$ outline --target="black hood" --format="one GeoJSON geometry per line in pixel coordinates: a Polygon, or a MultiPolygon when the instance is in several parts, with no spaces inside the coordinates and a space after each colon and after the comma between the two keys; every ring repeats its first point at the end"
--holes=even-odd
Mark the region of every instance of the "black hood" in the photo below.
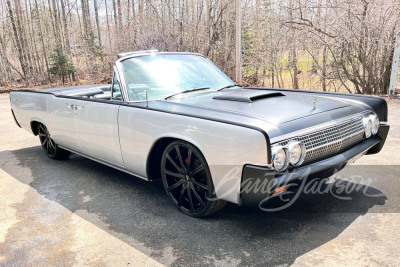
{"type": "Polygon", "coordinates": [[[241,125],[246,125],[251,128],[263,129],[268,134],[269,138],[273,138],[296,131],[328,122],[362,112],[368,110],[372,110],[369,106],[353,101],[349,101],[330,95],[285,90],[257,89],[245,88],[243,89],[227,89],[219,92],[213,91],[205,91],[178,95],[166,101],[155,101],[149,104],[150,109],[151,108],[168,112],[223,122],[241,125]]]}
{"type": "Polygon", "coordinates": [[[247,116],[264,120],[276,126],[298,119],[315,115],[329,111],[349,107],[350,104],[341,100],[323,96],[316,97],[311,95],[299,93],[287,92],[282,93],[277,91],[269,91],[245,89],[235,89],[231,90],[226,90],[219,92],[197,94],[175,100],[180,103],[208,108],[247,116]]]}

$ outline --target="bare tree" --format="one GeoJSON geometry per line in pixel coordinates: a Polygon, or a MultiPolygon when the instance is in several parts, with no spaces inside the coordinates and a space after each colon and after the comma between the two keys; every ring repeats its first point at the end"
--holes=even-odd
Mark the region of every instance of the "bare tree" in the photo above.
{"type": "MultiPolygon", "coordinates": [[[[49,56],[56,47],[69,57],[78,69],[77,74],[82,82],[106,81],[116,54],[122,51],[149,49],[155,48],[165,51],[190,51],[205,54],[233,78],[235,71],[234,55],[235,45],[235,26],[233,2],[229,0],[92,0],[6,0],[0,2],[0,86],[37,85],[49,83],[49,56]]],[[[243,18],[243,54],[245,79],[255,85],[357,93],[380,94],[387,92],[395,37],[400,34],[400,2],[396,0],[242,0],[243,18]]]]}

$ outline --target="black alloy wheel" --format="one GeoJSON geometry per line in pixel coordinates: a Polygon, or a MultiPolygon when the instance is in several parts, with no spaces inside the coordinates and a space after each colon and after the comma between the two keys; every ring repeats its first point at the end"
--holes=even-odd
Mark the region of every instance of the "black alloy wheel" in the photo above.
{"type": "Polygon", "coordinates": [[[42,124],[38,124],[38,133],[41,144],[47,156],[52,159],[64,159],[68,157],[70,153],[67,151],[58,147],[59,146],[55,143],[46,127],[42,124]]]}
{"type": "Polygon", "coordinates": [[[226,202],[222,200],[212,200],[209,198],[214,198],[214,189],[209,169],[205,159],[199,150],[189,143],[182,141],[174,141],[167,146],[162,156],[161,171],[164,187],[169,197],[179,210],[185,214],[194,217],[204,217],[213,213],[223,208],[226,202]]]}

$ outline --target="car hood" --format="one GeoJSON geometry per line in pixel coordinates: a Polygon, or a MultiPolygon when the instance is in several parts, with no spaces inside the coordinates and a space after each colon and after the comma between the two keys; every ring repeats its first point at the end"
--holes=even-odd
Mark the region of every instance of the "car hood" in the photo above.
{"type": "Polygon", "coordinates": [[[336,120],[345,117],[366,111],[371,109],[369,106],[341,99],[333,95],[323,95],[312,92],[308,93],[284,90],[260,89],[247,89],[227,89],[219,92],[211,91],[204,91],[179,95],[166,101],[161,100],[149,103],[149,107],[154,109],[181,115],[190,116],[226,123],[235,124],[264,130],[268,135],[270,139],[274,139],[286,134],[336,120]]]}
{"type": "Polygon", "coordinates": [[[174,100],[182,104],[198,106],[210,109],[223,111],[236,114],[259,119],[266,121],[276,126],[302,118],[309,117],[329,111],[349,107],[351,104],[341,100],[329,97],[319,96],[318,97],[302,93],[284,92],[244,89],[235,89],[231,90],[225,90],[220,92],[208,93],[202,93],[174,100]]]}

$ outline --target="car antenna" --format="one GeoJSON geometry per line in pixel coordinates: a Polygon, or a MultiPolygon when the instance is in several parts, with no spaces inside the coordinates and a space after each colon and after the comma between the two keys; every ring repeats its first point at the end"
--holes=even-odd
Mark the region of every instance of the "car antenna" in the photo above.
{"type": "Polygon", "coordinates": [[[149,107],[148,102],[148,91],[146,88],[146,107],[149,107]]]}

